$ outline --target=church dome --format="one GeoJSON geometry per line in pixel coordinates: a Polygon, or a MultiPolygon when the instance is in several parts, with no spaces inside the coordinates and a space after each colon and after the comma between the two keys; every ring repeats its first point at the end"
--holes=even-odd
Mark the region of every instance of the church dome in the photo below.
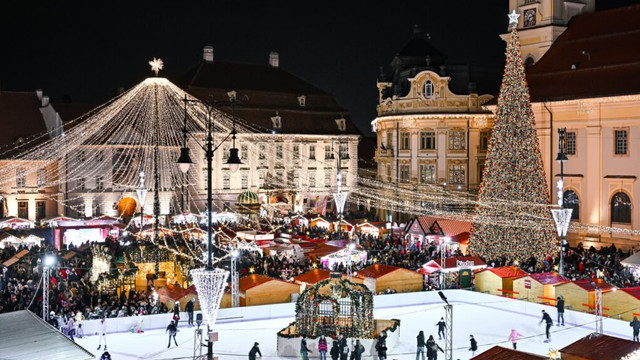
{"type": "Polygon", "coordinates": [[[237,200],[238,203],[244,205],[254,205],[259,204],[259,198],[257,194],[256,193],[249,190],[246,190],[239,194],[237,200]]]}

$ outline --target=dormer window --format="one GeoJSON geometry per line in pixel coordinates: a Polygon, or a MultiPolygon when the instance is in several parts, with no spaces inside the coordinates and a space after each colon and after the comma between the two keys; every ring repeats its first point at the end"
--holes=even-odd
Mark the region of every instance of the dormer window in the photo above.
{"type": "Polygon", "coordinates": [[[345,131],[346,129],[346,119],[343,117],[342,117],[338,119],[335,119],[335,121],[338,127],[339,131],[345,131]]]}
{"type": "Polygon", "coordinates": [[[276,116],[271,117],[272,125],[273,125],[273,129],[281,129],[281,118],[280,116],[276,114],[276,116]]]}
{"type": "Polygon", "coordinates": [[[433,83],[431,80],[427,80],[424,84],[424,97],[427,99],[429,99],[433,97],[434,87],[433,88],[433,83]]]}
{"type": "Polygon", "coordinates": [[[297,97],[299,104],[300,107],[305,107],[306,105],[306,96],[304,95],[300,95],[302,96],[297,97]]]}

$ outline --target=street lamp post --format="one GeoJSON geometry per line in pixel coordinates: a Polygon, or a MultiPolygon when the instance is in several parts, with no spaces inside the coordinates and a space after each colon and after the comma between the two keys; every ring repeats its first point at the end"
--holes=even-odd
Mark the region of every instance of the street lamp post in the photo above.
{"type": "Polygon", "coordinates": [[[444,306],[445,310],[445,326],[446,324],[445,333],[445,348],[444,350],[445,360],[453,360],[453,308],[452,304],[449,304],[446,297],[442,291],[438,291],[440,298],[444,301],[446,305],[444,306]]]}
{"type": "Polygon", "coordinates": [[[557,183],[557,203],[560,208],[551,210],[556,226],[558,235],[560,239],[559,264],[558,271],[560,275],[565,275],[564,254],[566,243],[566,235],[571,219],[572,209],[565,209],[563,204],[564,196],[564,162],[568,160],[566,153],[566,128],[558,128],[559,141],[558,145],[559,147],[556,161],[560,161],[560,178],[557,183]]]}
{"type": "Polygon", "coordinates": [[[224,104],[230,104],[232,108],[233,130],[217,146],[213,146],[213,128],[211,116],[216,104],[201,101],[184,97],[185,115],[183,134],[183,146],[180,150],[180,156],[177,162],[182,172],[187,173],[192,162],[187,145],[187,113],[186,108],[189,102],[203,103],[207,108],[207,130],[206,145],[202,147],[205,152],[207,163],[207,211],[208,215],[207,234],[207,264],[205,269],[195,269],[191,271],[205,316],[208,324],[207,359],[213,360],[213,342],[217,340],[217,333],[212,332],[225,285],[229,274],[226,270],[213,268],[212,251],[213,246],[212,215],[213,200],[212,189],[212,166],[213,156],[218,147],[231,136],[233,143],[227,163],[231,172],[235,172],[242,163],[238,156],[238,150],[235,146],[236,133],[235,126],[235,115],[236,94],[234,90],[228,93],[230,102],[224,104]]]}
{"type": "Polygon", "coordinates": [[[138,189],[136,189],[137,196],[140,204],[140,213],[141,211],[140,220],[140,230],[139,235],[141,238],[143,228],[144,216],[144,204],[148,190],[145,187],[145,175],[144,171],[141,171],[139,175],[140,179],[140,183],[138,189]]]}

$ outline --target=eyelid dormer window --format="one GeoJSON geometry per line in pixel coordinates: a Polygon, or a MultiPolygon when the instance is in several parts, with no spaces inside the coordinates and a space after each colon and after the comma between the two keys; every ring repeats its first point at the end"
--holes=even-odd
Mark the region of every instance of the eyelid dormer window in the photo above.
{"type": "Polygon", "coordinates": [[[300,95],[302,96],[297,97],[299,104],[300,107],[305,107],[306,105],[306,96],[304,95],[300,95]]]}
{"type": "Polygon", "coordinates": [[[432,98],[434,90],[433,83],[431,80],[427,80],[424,85],[424,97],[428,99],[432,98]]]}
{"type": "Polygon", "coordinates": [[[339,131],[345,131],[346,129],[346,120],[344,117],[340,117],[342,118],[335,119],[335,121],[338,127],[339,131]]]}
{"type": "Polygon", "coordinates": [[[281,118],[280,116],[276,114],[276,116],[271,117],[272,124],[274,129],[281,129],[281,118]]]}

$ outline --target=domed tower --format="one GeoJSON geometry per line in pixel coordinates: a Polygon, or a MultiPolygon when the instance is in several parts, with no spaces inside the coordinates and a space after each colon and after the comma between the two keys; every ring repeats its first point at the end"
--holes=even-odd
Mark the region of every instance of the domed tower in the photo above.
{"type": "Polygon", "coordinates": [[[250,223],[258,224],[258,215],[260,208],[260,203],[258,195],[254,191],[246,190],[239,194],[237,199],[236,208],[238,213],[241,214],[247,215],[250,223]]]}

